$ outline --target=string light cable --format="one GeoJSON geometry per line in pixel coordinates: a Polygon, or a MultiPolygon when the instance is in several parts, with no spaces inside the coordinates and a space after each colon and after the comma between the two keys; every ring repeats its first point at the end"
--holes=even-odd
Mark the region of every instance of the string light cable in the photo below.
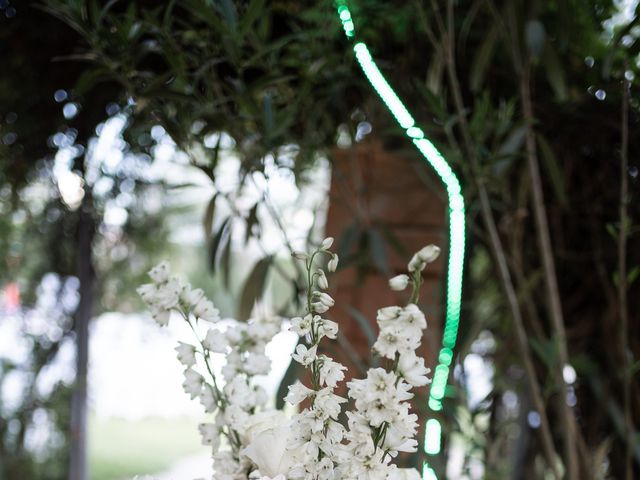
{"type": "MultiPolygon", "coordinates": [[[[356,39],[355,26],[347,0],[337,0],[336,5],[338,14],[347,38],[352,41],[352,48],[356,58],[366,78],[420,153],[426,162],[435,172],[444,184],[448,199],[449,247],[446,281],[446,309],[442,343],[436,365],[429,395],[428,406],[432,412],[442,411],[442,401],[446,390],[449,372],[457,339],[460,318],[465,242],[465,207],[459,180],[451,167],[444,157],[416,124],[411,114],[381,72],[365,43],[356,39]]],[[[424,451],[429,456],[439,455],[441,449],[442,426],[438,418],[429,418],[425,426],[424,451]]],[[[437,480],[436,473],[427,462],[423,468],[423,480],[437,480]]]]}

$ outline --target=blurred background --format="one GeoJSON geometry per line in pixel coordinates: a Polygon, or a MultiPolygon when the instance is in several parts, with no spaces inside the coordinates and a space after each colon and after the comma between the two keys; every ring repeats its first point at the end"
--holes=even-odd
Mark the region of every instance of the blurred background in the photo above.
{"type": "MultiPolygon", "coordinates": [[[[331,281],[341,333],[336,349],[356,377],[376,361],[369,353],[377,308],[407,300],[387,289],[387,278],[404,270],[411,253],[430,242],[442,246],[444,255],[428,270],[421,305],[430,318],[422,352],[432,369],[446,361],[447,386],[435,408],[425,390],[413,403],[423,425],[434,418],[442,431],[403,464],[429,467],[433,479],[631,479],[640,477],[640,266],[639,227],[640,11],[637,0],[448,0],[317,2],[247,0],[121,1],[77,0],[0,0],[0,479],[122,479],[149,472],[163,479],[205,477],[210,470],[209,451],[201,446],[196,427],[205,415],[181,390],[182,373],[172,348],[189,334],[177,324],[161,330],[146,313],[135,291],[150,267],[167,258],[175,271],[206,292],[225,316],[245,321],[255,307],[286,317],[296,315],[304,283],[289,256],[332,234],[342,265],[331,281]],[[357,40],[367,44],[382,71],[428,137],[448,160],[462,184],[467,224],[459,331],[454,351],[442,358],[449,237],[447,190],[394,120],[360,69],[340,20],[354,23],[357,40]]],[[[297,373],[288,358],[296,340],[284,330],[269,348],[275,371],[264,381],[276,403],[297,373]]]]}

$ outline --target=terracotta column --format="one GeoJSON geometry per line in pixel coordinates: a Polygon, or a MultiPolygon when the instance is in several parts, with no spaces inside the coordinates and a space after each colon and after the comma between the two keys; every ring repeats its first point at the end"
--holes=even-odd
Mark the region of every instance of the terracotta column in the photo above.
{"type": "MultiPolygon", "coordinates": [[[[368,346],[366,336],[348,307],[361,312],[377,333],[375,318],[377,309],[384,306],[407,303],[408,292],[392,292],[388,286],[388,276],[379,271],[370,254],[362,261],[363,245],[369,244],[370,252],[372,237],[377,237],[374,243],[382,244],[390,275],[405,273],[409,257],[421,247],[430,243],[440,246],[443,251],[441,257],[426,270],[420,305],[427,314],[428,326],[420,353],[425,357],[427,365],[433,369],[441,340],[444,306],[445,270],[443,261],[447,256],[446,215],[446,193],[439,181],[424,162],[409,149],[406,153],[385,151],[381,142],[374,139],[356,145],[348,149],[335,150],[326,233],[336,239],[337,251],[342,254],[342,267],[332,278],[332,294],[336,300],[336,308],[332,309],[332,318],[339,322],[341,331],[357,353],[368,361],[368,346]],[[398,243],[406,253],[399,254],[392,243],[398,243]]],[[[340,358],[344,363],[354,367],[348,358],[340,358]]]]}

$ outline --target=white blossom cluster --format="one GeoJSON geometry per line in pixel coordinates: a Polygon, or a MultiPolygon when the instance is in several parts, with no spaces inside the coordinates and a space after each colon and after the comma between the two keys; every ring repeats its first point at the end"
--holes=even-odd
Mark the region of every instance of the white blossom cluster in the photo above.
{"type": "Polygon", "coordinates": [[[333,238],[326,238],[320,247],[310,255],[299,253],[294,256],[305,261],[308,280],[307,309],[305,316],[293,318],[291,329],[302,338],[291,357],[308,370],[311,384],[308,388],[300,381],[289,387],[289,392],[285,399],[293,406],[305,401],[310,405],[294,416],[290,426],[291,430],[288,447],[292,461],[286,476],[289,480],[318,479],[322,480],[336,478],[336,469],[342,461],[342,445],[345,429],[337,420],[346,399],[335,394],[334,390],[339,382],[343,380],[346,367],[326,355],[318,354],[318,348],[322,338],[337,339],[338,323],[322,317],[335,303],[332,297],[323,291],[329,287],[325,272],[316,266],[316,257],[329,256],[328,271],[336,271],[339,256],[328,251],[333,242],[333,238]]]}
{"type": "Polygon", "coordinates": [[[327,238],[310,254],[296,252],[292,255],[305,263],[308,289],[305,315],[291,319],[291,329],[301,338],[291,358],[305,368],[305,384],[300,380],[290,386],[286,400],[293,405],[305,405],[300,412],[289,418],[281,411],[264,409],[266,393],[252,383],[253,376],[269,373],[270,363],[264,348],[281,327],[278,319],[260,318],[221,329],[218,312],[200,289],[195,289],[171,276],[166,262],[149,271],[153,283],[141,286],[138,290],[158,323],[166,326],[172,312],[177,312],[192,328],[198,339],[198,346],[180,342],[176,350],[180,361],[186,366],[184,389],[193,398],[199,398],[207,413],[215,414],[214,421],[198,426],[204,443],[213,447],[214,480],[352,480],[417,480],[421,478],[416,469],[399,469],[393,462],[398,452],[416,452],[417,416],[410,412],[411,389],[429,384],[428,369],[416,352],[427,324],[425,316],[417,305],[424,267],[438,257],[440,248],[430,245],[417,252],[408,264],[408,273],[391,278],[388,285],[394,290],[404,290],[411,284],[412,292],[407,306],[391,306],[378,309],[377,320],[379,335],[372,348],[386,363],[386,367],[370,368],[364,379],[354,379],[347,383],[348,395],[353,401],[354,409],[346,412],[347,428],[338,421],[347,399],[336,394],[334,389],[344,380],[346,367],[319,351],[321,339],[337,339],[338,324],[324,316],[336,302],[326,291],[329,286],[325,271],[318,266],[320,257],[328,258],[327,271],[334,272],[338,264],[338,256],[330,251],[334,239],[327,238]],[[224,354],[226,362],[222,369],[222,378],[218,382],[209,362],[210,353],[224,354]],[[211,323],[203,339],[199,336],[197,327],[200,320],[211,323]]]}
{"type": "Polygon", "coordinates": [[[427,376],[430,370],[425,367],[423,358],[417,356],[415,350],[420,346],[423,331],[427,326],[426,318],[416,304],[422,279],[422,270],[439,255],[439,248],[430,244],[415,254],[408,266],[410,275],[399,275],[390,280],[390,287],[395,290],[403,290],[411,283],[413,290],[410,302],[406,307],[394,306],[385,307],[378,310],[377,319],[379,334],[373,346],[374,351],[391,363],[390,369],[378,368],[369,369],[365,378],[348,381],[349,397],[355,401],[355,411],[347,412],[349,429],[346,435],[349,462],[344,466],[342,478],[364,478],[375,480],[412,477],[420,478],[417,470],[402,472],[390,461],[400,452],[414,452],[418,449],[415,437],[417,430],[417,416],[410,412],[409,400],[414,396],[410,391],[413,387],[420,387],[429,383],[427,376]]]}
{"type": "Polygon", "coordinates": [[[282,322],[276,318],[261,317],[250,320],[246,323],[234,322],[220,322],[219,312],[201,289],[193,289],[190,285],[171,275],[168,264],[164,262],[149,271],[152,283],[140,286],[138,291],[157,322],[162,326],[168,325],[172,311],[189,324],[197,339],[197,346],[180,341],[176,349],[178,360],[185,366],[183,388],[192,399],[198,398],[206,413],[216,414],[213,422],[199,424],[203,444],[211,446],[215,472],[214,478],[221,480],[233,480],[246,479],[251,466],[250,460],[240,452],[250,440],[248,433],[260,418],[257,412],[263,408],[268,399],[265,390],[252,382],[254,376],[267,374],[272,366],[270,360],[265,354],[265,347],[280,330],[282,322]],[[224,354],[225,363],[221,370],[224,381],[217,379],[211,363],[210,353],[224,354]],[[208,327],[204,336],[200,335],[199,321],[204,321],[208,327]]]}

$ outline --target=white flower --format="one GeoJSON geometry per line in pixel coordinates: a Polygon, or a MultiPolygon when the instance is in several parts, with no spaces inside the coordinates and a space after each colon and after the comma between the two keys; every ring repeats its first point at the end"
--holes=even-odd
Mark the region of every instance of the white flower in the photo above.
{"type": "Polygon", "coordinates": [[[171,313],[169,310],[165,310],[157,307],[151,306],[150,310],[151,310],[152,317],[160,326],[164,326],[168,325],[170,318],[171,313]]]}
{"type": "Polygon", "coordinates": [[[316,408],[330,417],[336,420],[340,412],[340,404],[348,401],[344,398],[334,394],[331,387],[326,387],[316,392],[314,404],[314,408],[316,408]]]}
{"type": "Polygon", "coordinates": [[[271,366],[271,361],[267,355],[261,354],[250,354],[245,360],[243,367],[246,372],[251,375],[264,375],[269,373],[271,366]]]}
{"type": "Polygon", "coordinates": [[[424,330],[427,326],[426,318],[423,312],[414,304],[409,304],[404,308],[399,316],[399,324],[407,329],[416,330],[416,334],[421,336],[420,330],[424,330]]]}
{"type": "Polygon", "coordinates": [[[241,451],[241,454],[249,458],[258,468],[261,474],[267,476],[267,478],[287,478],[283,476],[288,473],[290,465],[291,456],[287,451],[287,446],[290,429],[288,425],[284,424],[269,428],[255,435],[249,445],[241,451]]]}
{"type": "Polygon", "coordinates": [[[401,291],[405,289],[408,285],[409,281],[409,277],[405,274],[401,274],[394,277],[389,280],[389,285],[392,290],[397,291],[401,291]]]}
{"type": "Polygon", "coordinates": [[[289,386],[289,392],[284,399],[292,405],[297,405],[305,399],[314,393],[314,391],[303,385],[300,381],[296,381],[294,384],[289,386]]]}
{"type": "Polygon", "coordinates": [[[260,433],[284,425],[288,425],[289,420],[285,414],[280,410],[267,410],[255,414],[249,417],[245,425],[244,439],[244,443],[248,444],[260,433]]]}
{"type": "Polygon", "coordinates": [[[195,307],[204,297],[204,291],[199,288],[195,289],[191,289],[191,286],[187,284],[184,286],[180,296],[183,303],[190,308],[195,307]]]}
{"type": "Polygon", "coordinates": [[[169,278],[170,273],[170,269],[169,265],[167,261],[164,261],[159,264],[151,269],[148,274],[154,282],[159,284],[166,282],[169,278]]]}
{"type": "Polygon", "coordinates": [[[198,373],[190,368],[187,368],[184,373],[185,379],[182,385],[186,393],[190,395],[191,399],[193,399],[200,394],[204,381],[203,377],[198,373]]]}
{"type": "Polygon", "coordinates": [[[307,260],[309,257],[306,253],[302,252],[295,251],[291,253],[293,257],[299,260],[307,260]]]}
{"type": "Polygon", "coordinates": [[[334,238],[332,237],[327,237],[322,241],[321,246],[320,248],[323,250],[328,250],[332,245],[334,241],[334,238]]]}
{"type": "Polygon", "coordinates": [[[425,268],[427,264],[431,263],[436,260],[440,253],[440,248],[436,246],[431,244],[423,248],[414,254],[408,265],[409,272],[421,271],[425,268]]]}
{"type": "Polygon", "coordinates": [[[193,309],[194,315],[200,319],[214,323],[220,320],[218,309],[215,308],[212,302],[207,299],[203,297],[197,304],[193,309]]]}
{"type": "Polygon", "coordinates": [[[216,353],[225,353],[227,349],[228,344],[224,333],[217,329],[209,329],[203,341],[203,345],[209,350],[216,353]]]}
{"type": "Polygon", "coordinates": [[[345,366],[324,355],[320,357],[321,360],[320,375],[320,382],[330,387],[336,387],[337,383],[345,378],[343,371],[347,369],[345,366]]]}
{"type": "Polygon", "coordinates": [[[398,331],[392,328],[388,328],[380,332],[380,333],[373,347],[380,355],[393,360],[397,351],[398,352],[402,349],[404,344],[403,339],[398,331]]]}
{"type": "Polygon", "coordinates": [[[177,353],[178,360],[187,367],[193,366],[196,362],[195,351],[196,351],[194,346],[187,344],[183,342],[178,342],[178,345],[175,349],[177,353]]]}
{"type": "Polygon", "coordinates": [[[330,272],[336,272],[339,260],[339,259],[338,255],[334,253],[328,263],[327,268],[330,272]]]}
{"type": "Polygon", "coordinates": [[[290,330],[294,332],[300,336],[303,336],[311,332],[312,318],[313,318],[311,314],[308,314],[303,317],[295,317],[291,319],[291,326],[290,330]]]}
{"type": "Polygon", "coordinates": [[[431,382],[426,375],[430,373],[430,369],[425,367],[423,358],[419,357],[413,352],[407,352],[400,355],[397,369],[400,376],[404,378],[406,382],[415,387],[418,387],[426,385],[431,382]]]}
{"type": "Polygon", "coordinates": [[[158,286],[154,301],[159,307],[167,310],[176,307],[179,301],[180,293],[182,289],[182,285],[179,279],[174,276],[167,281],[158,286]]]}
{"type": "Polygon", "coordinates": [[[319,269],[317,271],[317,283],[318,287],[324,290],[328,289],[329,286],[327,278],[323,270],[319,269]]]}
{"type": "Polygon", "coordinates": [[[216,451],[220,442],[220,433],[217,426],[212,423],[202,423],[198,425],[198,429],[202,437],[202,444],[212,446],[216,451]]]}
{"type": "Polygon", "coordinates": [[[379,309],[377,313],[377,321],[380,327],[383,328],[390,325],[393,325],[402,312],[402,308],[398,306],[390,306],[379,309]]]}
{"type": "Polygon", "coordinates": [[[149,305],[153,303],[155,299],[157,292],[157,287],[153,284],[143,284],[137,288],[137,292],[145,303],[149,305]]]}
{"type": "Polygon", "coordinates": [[[305,366],[309,365],[316,359],[316,355],[317,347],[315,345],[309,349],[303,344],[296,345],[295,353],[292,354],[292,358],[299,363],[305,366]]]}
{"type": "Polygon", "coordinates": [[[215,411],[217,407],[216,398],[212,387],[206,384],[205,384],[203,389],[200,395],[200,402],[204,407],[206,413],[211,413],[215,411]]]}
{"type": "Polygon", "coordinates": [[[315,319],[319,336],[325,336],[331,339],[336,339],[338,331],[338,324],[335,322],[327,319],[323,319],[318,316],[317,315],[315,319]]]}
{"type": "Polygon", "coordinates": [[[246,411],[239,406],[234,404],[231,404],[226,407],[223,418],[225,422],[230,428],[239,433],[243,433],[247,420],[248,422],[249,416],[246,411]]]}

